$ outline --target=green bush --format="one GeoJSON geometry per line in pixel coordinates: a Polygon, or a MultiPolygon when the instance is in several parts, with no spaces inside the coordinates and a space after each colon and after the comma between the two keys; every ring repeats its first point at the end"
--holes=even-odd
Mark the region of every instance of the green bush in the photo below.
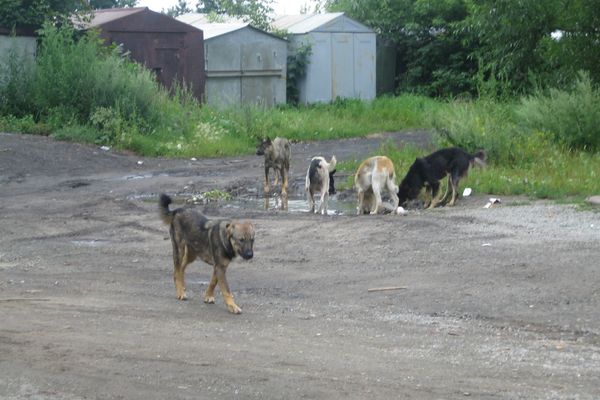
{"type": "Polygon", "coordinates": [[[552,136],[557,143],[565,145],[570,149],[579,149],[595,151],[600,149],[600,90],[594,86],[587,73],[581,73],[570,91],[551,89],[546,93],[539,92],[534,95],[523,98],[517,112],[518,120],[523,126],[532,130],[540,130],[552,136]]]}

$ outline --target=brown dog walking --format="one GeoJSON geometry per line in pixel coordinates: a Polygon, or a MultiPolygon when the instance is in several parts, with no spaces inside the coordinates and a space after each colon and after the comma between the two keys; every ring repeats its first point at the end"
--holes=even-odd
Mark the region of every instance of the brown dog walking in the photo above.
{"type": "Polygon", "coordinates": [[[211,280],[204,296],[204,303],[214,303],[214,290],[218,283],[228,310],[232,313],[237,314],[241,313],[241,308],[236,305],[226,279],[226,270],[232,259],[238,255],[247,260],[253,258],[254,228],[250,222],[239,223],[228,220],[210,220],[200,213],[192,209],[187,208],[169,209],[172,200],[167,194],[161,194],[159,200],[159,208],[160,216],[164,223],[170,225],[170,235],[173,248],[174,277],[177,299],[186,300],[184,275],[186,266],[198,258],[214,267],[211,280]]]}

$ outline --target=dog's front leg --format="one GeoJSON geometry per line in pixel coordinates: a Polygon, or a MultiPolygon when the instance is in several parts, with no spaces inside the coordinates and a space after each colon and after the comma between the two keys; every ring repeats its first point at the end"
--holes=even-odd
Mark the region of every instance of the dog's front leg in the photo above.
{"type": "Polygon", "coordinates": [[[210,304],[214,304],[215,300],[214,295],[214,290],[217,284],[218,280],[216,272],[216,268],[214,268],[211,280],[205,292],[204,297],[204,302],[210,304]]]}
{"type": "Polygon", "coordinates": [[[226,277],[226,266],[216,266],[215,269],[219,286],[225,303],[230,313],[239,314],[242,312],[241,308],[236,305],[232,294],[230,291],[226,277]]]}

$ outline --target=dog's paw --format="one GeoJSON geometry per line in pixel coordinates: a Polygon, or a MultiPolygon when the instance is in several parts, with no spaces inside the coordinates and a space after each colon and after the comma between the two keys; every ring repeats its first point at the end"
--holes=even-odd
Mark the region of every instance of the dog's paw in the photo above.
{"type": "Polygon", "coordinates": [[[214,296],[205,296],[204,298],[204,302],[208,304],[213,304],[215,303],[215,299],[214,296]]]}
{"type": "Polygon", "coordinates": [[[227,304],[228,311],[231,313],[236,314],[241,314],[242,311],[240,307],[233,303],[229,303],[231,304],[227,304]]]}
{"type": "Polygon", "coordinates": [[[184,293],[177,295],[177,299],[180,300],[186,300],[188,299],[186,294],[184,293]]]}

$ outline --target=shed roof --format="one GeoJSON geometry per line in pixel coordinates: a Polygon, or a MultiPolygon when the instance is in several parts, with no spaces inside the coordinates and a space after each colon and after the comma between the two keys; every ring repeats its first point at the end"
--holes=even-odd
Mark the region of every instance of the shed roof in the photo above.
{"type": "Polygon", "coordinates": [[[293,34],[302,34],[310,32],[345,32],[374,33],[371,29],[360,23],[348,17],[341,11],[336,13],[311,14],[291,15],[284,15],[276,17],[272,24],[276,28],[286,30],[293,34]]]}
{"type": "Polygon", "coordinates": [[[179,16],[177,19],[194,27],[200,29],[204,32],[204,39],[208,40],[212,38],[224,35],[244,28],[248,28],[280,40],[284,41],[286,40],[270,33],[254,27],[248,23],[234,17],[229,17],[225,20],[229,22],[210,22],[208,19],[206,14],[192,13],[188,13],[179,16]]]}
{"type": "Polygon", "coordinates": [[[164,14],[153,11],[146,7],[138,7],[136,8],[118,8],[94,10],[89,21],[83,20],[77,16],[73,17],[73,21],[76,26],[81,29],[87,29],[99,27],[114,27],[118,26],[119,30],[134,31],[167,32],[181,32],[194,31],[197,29],[164,14]]]}

